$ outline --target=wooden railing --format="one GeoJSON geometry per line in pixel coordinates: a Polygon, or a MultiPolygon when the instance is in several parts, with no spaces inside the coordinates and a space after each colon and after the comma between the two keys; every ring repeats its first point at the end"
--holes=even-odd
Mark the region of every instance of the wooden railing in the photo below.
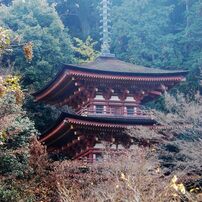
{"type": "Polygon", "coordinates": [[[111,108],[106,109],[102,108],[97,108],[93,109],[89,107],[83,108],[85,109],[80,110],[78,114],[82,116],[89,116],[106,117],[120,117],[135,118],[153,118],[153,113],[151,111],[143,109],[144,108],[137,108],[134,110],[124,110],[124,108],[119,107],[121,108],[114,109],[113,107],[111,108]]]}

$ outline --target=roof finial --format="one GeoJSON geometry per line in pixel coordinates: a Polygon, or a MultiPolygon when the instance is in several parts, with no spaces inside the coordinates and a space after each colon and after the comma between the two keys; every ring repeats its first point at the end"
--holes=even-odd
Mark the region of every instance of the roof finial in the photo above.
{"type": "Polygon", "coordinates": [[[102,21],[101,19],[102,25],[102,37],[101,56],[106,57],[114,57],[114,55],[110,53],[110,46],[111,40],[110,33],[111,35],[109,28],[110,30],[110,18],[109,20],[110,14],[110,4],[111,4],[110,0],[101,0],[101,7],[102,7],[101,11],[102,21]]]}

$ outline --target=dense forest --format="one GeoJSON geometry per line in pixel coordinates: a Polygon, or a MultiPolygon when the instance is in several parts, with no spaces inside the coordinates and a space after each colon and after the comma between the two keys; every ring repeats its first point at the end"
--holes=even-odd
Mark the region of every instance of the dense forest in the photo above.
{"type": "MultiPolygon", "coordinates": [[[[201,190],[201,178],[202,166],[201,162],[202,130],[202,108],[201,99],[199,95],[202,66],[202,0],[111,0],[111,29],[111,51],[121,60],[139,65],[170,70],[189,70],[187,80],[174,88],[170,93],[147,105],[154,108],[160,122],[165,125],[173,125],[173,130],[168,132],[180,133],[180,137],[172,139],[172,143],[166,141],[152,152],[148,149],[139,148],[135,151],[138,155],[134,160],[131,153],[126,159],[122,158],[109,160],[110,164],[104,163],[101,168],[95,164],[85,176],[72,179],[71,173],[78,173],[81,166],[78,162],[53,162],[49,159],[45,148],[38,142],[36,137],[51,125],[63,110],[34,102],[32,94],[46,85],[57,74],[64,64],[75,64],[92,61],[99,55],[101,47],[100,10],[100,0],[0,0],[0,182],[0,202],[39,201],[73,201],[186,201],[201,201],[201,195],[197,195],[201,190]],[[188,181],[186,175],[195,177],[198,184],[185,186],[188,181]],[[166,161],[173,162],[171,167],[164,166],[166,161]],[[151,173],[152,168],[163,171],[151,173]],[[186,127],[182,128],[177,123],[185,123],[186,127]],[[176,175],[182,176],[178,182],[176,175]]],[[[148,134],[144,129],[140,129],[140,134],[148,134]]],[[[155,136],[159,136],[159,131],[155,131],[155,136]]],[[[137,132],[130,131],[133,135],[137,132]]]]}

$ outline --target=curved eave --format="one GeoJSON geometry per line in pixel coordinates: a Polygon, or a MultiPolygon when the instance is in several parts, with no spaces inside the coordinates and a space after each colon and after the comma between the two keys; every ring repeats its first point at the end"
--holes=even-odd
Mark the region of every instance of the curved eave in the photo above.
{"type": "Polygon", "coordinates": [[[53,83],[57,83],[57,82],[65,73],[66,69],[64,68],[58,72],[54,78],[45,85],[46,86],[36,92],[31,94],[33,95],[32,96],[36,97],[42,94],[47,90],[53,85],[55,84],[53,83]]]}
{"type": "MultiPolygon", "coordinates": [[[[126,76],[141,76],[145,77],[145,76],[149,77],[153,77],[174,76],[185,76],[187,75],[189,71],[183,71],[185,70],[177,71],[172,71],[158,72],[158,70],[157,68],[157,72],[124,72],[126,71],[119,72],[113,71],[107,70],[109,71],[97,69],[92,68],[88,68],[77,65],[73,65],[67,64],[62,68],[65,70],[75,70],[88,73],[103,74],[107,75],[126,76]]],[[[149,67],[148,70],[149,71],[149,67]]]]}
{"type": "Polygon", "coordinates": [[[78,125],[89,126],[93,127],[93,126],[97,127],[116,128],[124,129],[129,127],[138,126],[151,126],[156,124],[158,123],[154,120],[149,118],[126,118],[122,118],[94,117],[85,117],[66,113],[62,113],[54,125],[43,134],[39,137],[39,138],[41,142],[46,142],[50,138],[57,136],[57,134],[60,134],[60,132],[65,131],[66,128],[70,128],[70,125],[78,125]]]}
{"type": "MultiPolygon", "coordinates": [[[[82,77],[82,75],[88,75],[88,77],[97,78],[109,78],[113,77],[113,80],[116,79],[135,80],[133,79],[140,80],[149,80],[153,78],[154,80],[158,79],[158,77],[162,79],[163,81],[165,77],[165,81],[169,78],[171,79],[175,77],[185,77],[188,73],[188,71],[174,71],[162,73],[162,72],[157,73],[159,72],[153,73],[155,72],[150,73],[146,72],[139,73],[135,72],[134,73],[126,72],[121,72],[107,71],[92,69],[82,67],[74,65],[64,65],[63,69],[57,74],[53,80],[49,82],[46,86],[37,92],[32,94],[35,98],[40,97],[45,97],[45,95],[51,93],[52,89],[56,87],[65,80],[68,73],[71,75],[71,71],[72,72],[72,76],[74,75],[78,75],[82,77]]],[[[38,100],[42,100],[40,99],[35,99],[38,100]]]]}

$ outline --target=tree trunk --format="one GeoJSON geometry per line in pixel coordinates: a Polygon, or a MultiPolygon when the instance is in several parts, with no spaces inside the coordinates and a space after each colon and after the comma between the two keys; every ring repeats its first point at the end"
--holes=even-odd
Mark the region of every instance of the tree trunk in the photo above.
{"type": "Polygon", "coordinates": [[[85,39],[88,35],[89,37],[90,32],[91,28],[90,30],[90,26],[88,18],[90,11],[89,7],[90,9],[90,7],[88,3],[86,1],[80,0],[80,6],[78,16],[80,22],[83,35],[83,36],[85,39]]]}
{"type": "Polygon", "coordinates": [[[190,0],[185,0],[186,10],[186,36],[190,35],[189,34],[190,19],[189,17],[190,7],[190,0]]]}

